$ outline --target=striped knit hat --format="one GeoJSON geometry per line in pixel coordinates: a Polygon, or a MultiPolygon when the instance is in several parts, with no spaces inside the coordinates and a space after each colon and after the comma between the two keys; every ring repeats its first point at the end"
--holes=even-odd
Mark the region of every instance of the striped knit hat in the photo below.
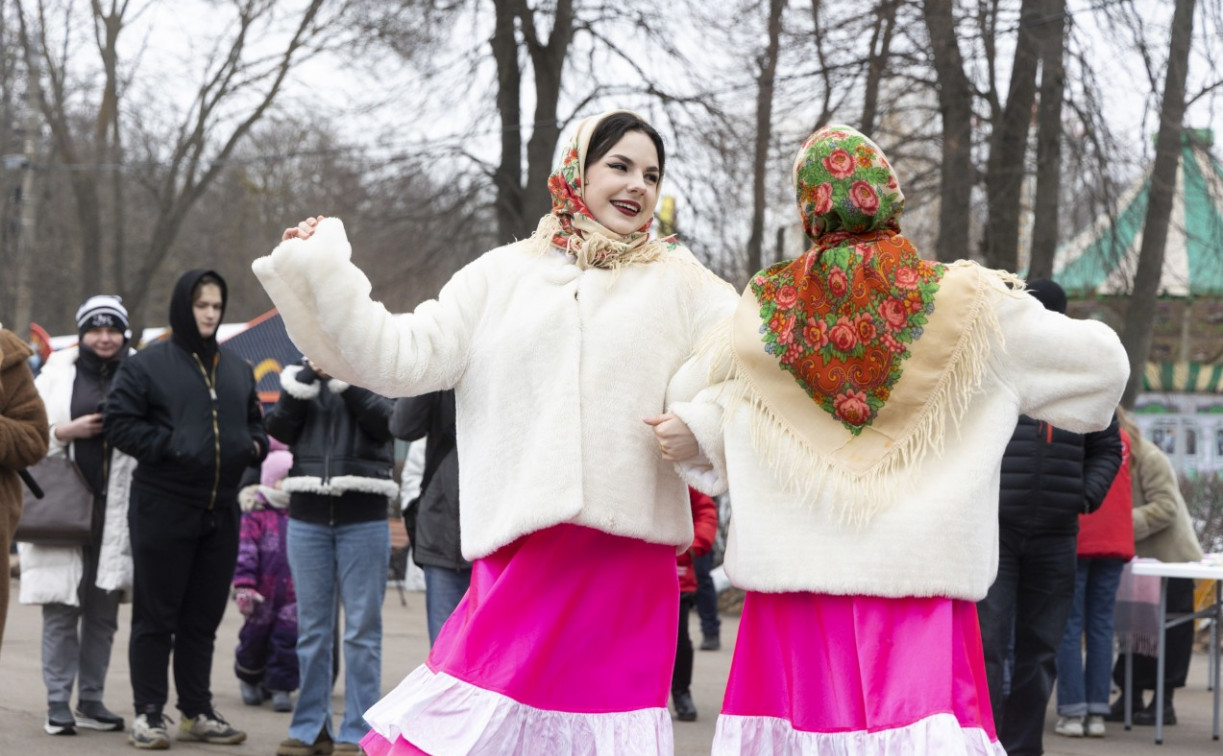
{"type": "Polygon", "coordinates": [[[76,317],[79,337],[83,337],[86,332],[95,328],[111,327],[123,332],[126,337],[130,338],[128,313],[122,304],[121,298],[116,295],[95,295],[86,300],[77,310],[76,317]]]}

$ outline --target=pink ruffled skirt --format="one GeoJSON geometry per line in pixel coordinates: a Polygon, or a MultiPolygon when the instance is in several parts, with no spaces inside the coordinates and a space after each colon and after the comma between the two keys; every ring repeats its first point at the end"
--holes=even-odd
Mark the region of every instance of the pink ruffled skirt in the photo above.
{"type": "Polygon", "coordinates": [[[888,598],[802,593],[747,593],[726,693],[716,730],[713,752],[716,756],[816,756],[1006,756],[995,735],[976,609],[972,602],[941,598],[888,598]]]}
{"type": "Polygon", "coordinates": [[[678,597],[674,547],[617,536],[566,523],[533,533],[474,563],[470,589],[440,633],[427,661],[364,715],[372,728],[361,744],[370,756],[447,756],[469,754],[508,756],[607,756],[673,754],[671,719],[666,707],[675,651],[678,597]]]}

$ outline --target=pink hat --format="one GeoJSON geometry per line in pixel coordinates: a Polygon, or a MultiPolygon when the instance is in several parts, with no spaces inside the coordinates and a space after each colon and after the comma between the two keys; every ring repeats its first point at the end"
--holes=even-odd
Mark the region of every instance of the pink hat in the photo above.
{"type": "Polygon", "coordinates": [[[269,452],[261,468],[261,485],[275,488],[275,484],[286,477],[292,465],[293,457],[290,452],[281,450],[269,452]]]}

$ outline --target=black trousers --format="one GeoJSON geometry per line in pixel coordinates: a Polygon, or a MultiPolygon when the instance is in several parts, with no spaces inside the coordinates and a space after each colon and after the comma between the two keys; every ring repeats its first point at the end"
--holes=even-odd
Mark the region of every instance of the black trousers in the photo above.
{"type": "Polygon", "coordinates": [[[211,711],[210,678],[217,630],[225,610],[237,557],[240,515],[236,501],[220,502],[210,510],[167,499],[155,498],[133,491],[130,498],[129,523],[134,566],[132,622],[129,650],[130,673],[136,713],[163,708],[168,699],[168,668],[172,651],[177,707],[186,718],[211,711]]]}
{"type": "Polygon", "coordinates": [[[678,630],[677,635],[677,651],[675,659],[671,689],[673,695],[690,691],[691,686],[694,660],[694,649],[689,630],[689,618],[695,602],[695,593],[680,593],[678,630]]]}
{"type": "Polygon", "coordinates": [[[1043,753],[1043,736],[1046,710],[1056,682],[1056,658],[1073,604],[1076,572],[1076,534],[1016,533],[1005,528],[1001,530],[998,574],[985,599],[977,603],[991,703],[999,739],[1009,756],[1038,756],[1043,753]],[[1003,671],[1014,629],[1014,664],[1009,696],[1003,697],[1003,671]]]}
{"type": "Polygon", "coordinates": [[[707,638],[718,638],[720,634],[720,618],[718,614],[718,597],[711,574],[713,559],[713,552],[709,552],[700,556],[692,556],[693,567],[697,582],[697,588],[695,596],[695,604],[700,620],[702,635],[707,638]]]}
{"type": "MultiPolygon", "coordinates": [[[[1165,683],[1166,699],[1171,701],[1173,689],[1185,686],[1192,653],[1194,630],[1194,622],[1187,622],[1166,631],[1165,650],[1165,683]]],[[[1167,582],[1167,613],[1193,613],[1195,580],[1188,578],[1170,578],[1167,582]]],[[[1133,662],[1133,686],[1136,691],[1155,690],[1157,677],[1157,657],[1134,653],[1133,662]]],[[[1120,653],[1114,667],[1113,678],[1120,689],[1124,690],[1125,668],[1125,655],[1120,653]]],[[[1142,708],[1142,696],[1134,696],[1134,709],[1142,708]]]]}

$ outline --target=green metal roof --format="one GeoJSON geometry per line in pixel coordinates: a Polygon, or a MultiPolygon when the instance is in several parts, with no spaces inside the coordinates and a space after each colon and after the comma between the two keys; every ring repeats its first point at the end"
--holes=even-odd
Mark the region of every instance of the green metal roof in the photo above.
{"type": "MultiPolygon", "coordinates": [[[[1185,130],[1160,287],[1160,295],[1183,296],[1223,296],[1223,164],[1210,153],[1214,134],[1208,130],[1185,130]]],[[[1129,294],[1137,262],[1150,189],[1149,171],[1119,198],[1115,218],[1106,213],[1057,249],[1054,278],[1073,296],[1129,294]]]]}

